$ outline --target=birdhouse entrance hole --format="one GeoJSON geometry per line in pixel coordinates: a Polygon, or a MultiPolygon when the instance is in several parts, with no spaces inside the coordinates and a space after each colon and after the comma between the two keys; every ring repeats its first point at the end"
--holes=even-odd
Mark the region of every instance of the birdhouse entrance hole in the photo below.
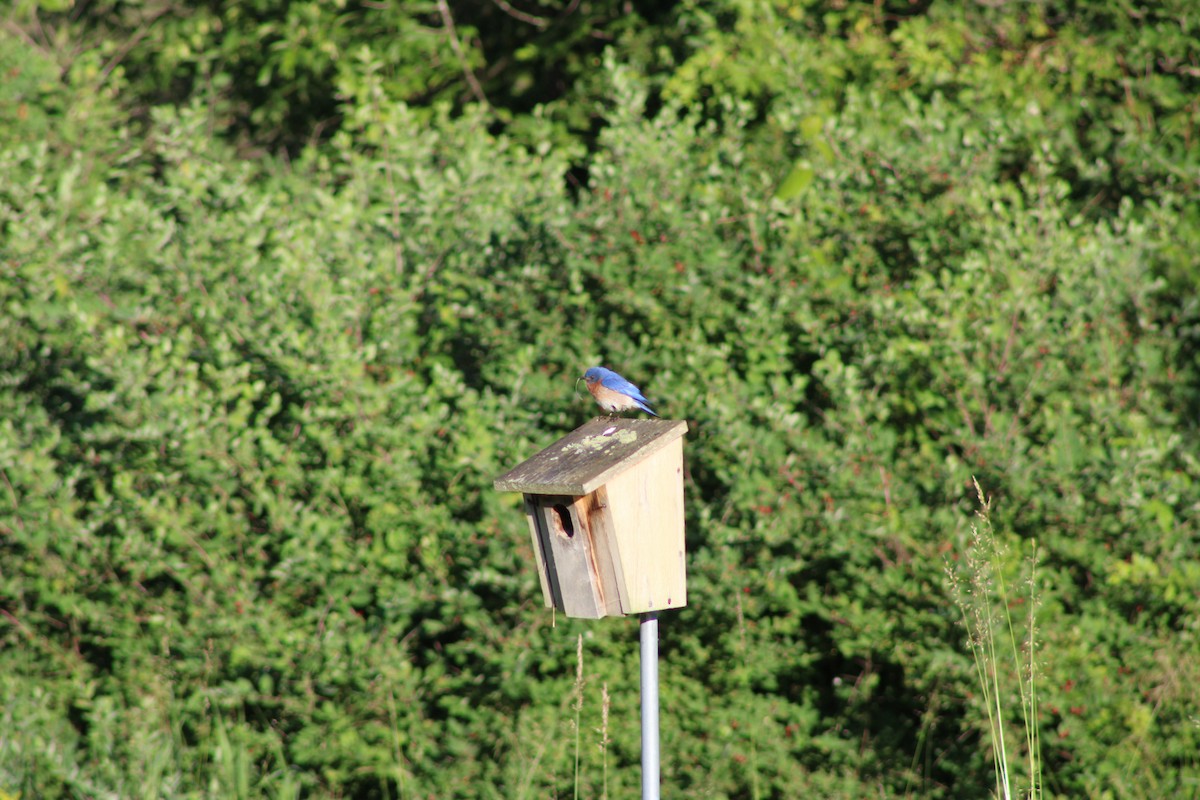
{"type": "Polygon", "coordinates": [[[569,538],[573,538],[575,533],[574,524],[567,506],[561,503],[553,504],[553,510],[555,513],[555,534],[569,538]]]}

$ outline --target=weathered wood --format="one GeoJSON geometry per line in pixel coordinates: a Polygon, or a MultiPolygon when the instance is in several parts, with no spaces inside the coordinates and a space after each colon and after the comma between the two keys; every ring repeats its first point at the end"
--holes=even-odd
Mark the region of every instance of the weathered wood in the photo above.
{"type": "Polygon", "coordinates": [[[547,581],[555,605],[570,617],[595,619],[605,615],[603,600],[600,596],[600,587],[589,537],[575,518],[574,497],[536,496],[533,500],[547,581]]]}
{"type": "Polygon", "coordinates": [[[553,571],[547,563],[545,554],[550,552],[548,542],[544,542],[542,526],[539,521],[538,505],[533,496],[524,495],[524,504],[527,518],[530,528],[534,554],[537,561],[537,566],[545,607],[556,607],[557,603],[555,599],[559,594],[552,591],[551,584],[553,571]]]}
{"type": "Polygon", "coordinates": [[[545,605],[561,610],[569,617],[594,619],[606,616],[641,613],[687,605],[683,508],[682,437],[688,425],[681,421],[596,418],[494,481],[498,490],[523,492],[545,605]]]}
{"type": "Polygon", "coordinates": [[[605,615],[619,616],[624,612],[616,576],[616,568],[613,561],[613,551],[608,545],[607,515],[601,506],[603,486],[599,490],[579,498],[576,504],[576,510],[586,529],[598,586],[598,593],[605,615]]]}
{"type": "Polygon", "coordinates": [[[559,607],[568,617],[591,618],[623,614],[608,548],[597,543],[595,530],[590,523],[594,495],[579,497],[540,495],[526,495],[538,564],[539,574],[547,607],[559,607]]]}
{"type": "Polygon", "coordinates": [[[686,432],[688,424],[683,420],[631,419],[599,417],[585,424],[495,480],[494,485],[497,490],[521,492],[531,494],[584,495],[605,484],[610,477],[667,446],[686,432]]]}

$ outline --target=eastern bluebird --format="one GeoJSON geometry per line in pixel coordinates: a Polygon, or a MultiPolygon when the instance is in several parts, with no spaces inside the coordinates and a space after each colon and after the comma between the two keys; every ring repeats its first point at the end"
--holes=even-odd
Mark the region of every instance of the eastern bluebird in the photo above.
{"type": "Polygon", "coordinates": [[[603,367],[593,367],[588,369],[582,377],[589,391],[601,408],[611,414],[631,409],[639,409],[653,416],[658,416],[650,407],[646,399],[638,388],[616,372],[603,367]]]}

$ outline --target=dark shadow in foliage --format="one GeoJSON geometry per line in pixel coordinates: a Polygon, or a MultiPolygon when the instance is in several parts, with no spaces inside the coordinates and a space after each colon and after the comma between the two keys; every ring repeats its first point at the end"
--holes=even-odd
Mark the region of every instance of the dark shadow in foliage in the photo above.
{"type": "Polygon", "coordinates": [[[1174,371],[1179,377],[1175,391],[1179,403],[1183,406],[1183,411],[1180,415],[1181,419],[1190,422],[1193,429],[1200,426],[1200,359],[1200,305],[1193,299],[1189,302],[1185,301],[1177,312],[1179,323],[1177,329],[1180,341],[1180,345],[1174,371]]]}
{"type": "MultiPolygon", "coordinates": [[[[495,119],[511,118],[582,91],[595,92],[589,83],[601,53],[616,42],[638,41],[652,31],[672,30],[668,23],[678,4],[672,0],[631,4],[623,0],[576,3],[515,4],[453,0],[443,4],[298,4],[283,0],[266,0],[251,4],[214,1],[155,9],[113,0],[92,0],[59,14],[42,12],[29,26],[37,30],[80,24],[91,39],[116,44],[120,65],[143,109],[151,105],[181,105],[198,95],[210,99],[229,136],[253,148],[283,149],[295,155],[306,144],[328,138],[340,127],[339,70],[353,69],[353,54],[365,45],[388,64],[386,85],[394,94],[392,99],[422,106],[448,101],[459,107],[479,100],[505,112],[495,119]],[[422,36],[425,58],[403,58],[402,43],[422,36]]],[[[586,122],[577,119],[572,126],[582,129],[586,122]]]]}
{"type": "MultiPolygon", "coordinates": [[[[10,362],[3,365],[3,373],[25,376],[16,388],[20,395],[35,398],[43,408],[48,418],[64,435],[65,442],[78,442],[84,433],[109,423],[112,416],[104,411],[91,411],[86,409],[86,396],[81,393],[82,387],[101,392],[111,391],[115,384],[109,376],[94,372],[82,354],[70,351],[47,350],[39,345],[37,354],[26,349],[20,355],[10,354],[10,362]]],[[[34,335],[35,342],[45,342],[49,338],[43,330],[34,335]]],[[[28,319],[25,324],[33,325],[28,319]]]]}

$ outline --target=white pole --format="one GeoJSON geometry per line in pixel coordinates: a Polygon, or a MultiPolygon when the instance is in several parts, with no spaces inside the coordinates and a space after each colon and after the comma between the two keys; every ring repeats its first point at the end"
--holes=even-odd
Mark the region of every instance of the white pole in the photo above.
{"type": "Polygon", "coordinates": [[[659,800],[660,796],[659,702],[658,681],[658,620],[656,611],[641,615],[640,632],[642,758],[642,800],[659,800]]]}

